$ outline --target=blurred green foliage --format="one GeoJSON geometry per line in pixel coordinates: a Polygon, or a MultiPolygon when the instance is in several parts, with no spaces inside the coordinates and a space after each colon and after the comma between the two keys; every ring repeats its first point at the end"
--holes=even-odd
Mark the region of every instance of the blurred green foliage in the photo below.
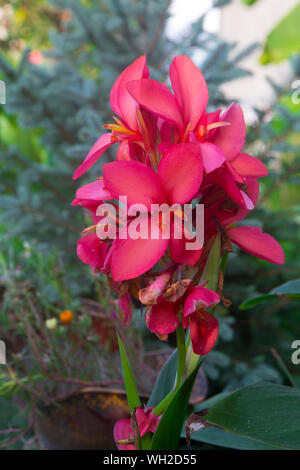
{"type": "Polygon", "coordinates": [[[276,26],[269,34],[266,39],[263,53],[260,58],[260,62],[263,64],[267,64],[271,62],[278,63],[294,54],[299,53],[300,47],[299,22],[300,22],[300,3],[298,3],[276,26]]]}

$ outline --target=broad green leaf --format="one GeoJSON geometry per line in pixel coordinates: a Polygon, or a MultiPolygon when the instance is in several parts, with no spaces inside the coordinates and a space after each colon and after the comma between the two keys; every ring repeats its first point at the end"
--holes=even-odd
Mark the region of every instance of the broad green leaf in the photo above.
{"type": "Polygon", "coordinates": [[[279,23],[269,34],[266,40],[263,53],[260,58],[260,61],[263,65],[272,62],[278,63],[295,53],[299,53],[300,47],[300,36],[299,32],[300,16],[300,3],[298,3],[294,9],[286,16],[279,23]]]}
{"type": "Polygon", "coordinates": [[[175,394],[164,413],[160,421],[152,441],[152,450],[168,450],[177,449],[179,444],[180,436],[184,421],[186,417],[190,395],[199,369],[203,359],[200,359],[197,365],[193,371],[185,380],[175,394]]]}
{"type": "Polygon", "coordinates": [[[165,363],[162,368],[159,374],[157,379],[153,390],[149,399],[147,406],[155,407],[167,396],[174,386],[177,368],[177,350],[175,350],[165,363]]]}
{"type": "Polygon", "coordinates": [[[196,441],[210,444],[218,446],[240,450],[282,450],[281,448],[273,447],[258,441],[241,436],[216,428],[207,428],[195,433],[191,437],[191,441],[195,440],[196,441]]]}
{"type": "Polygon", "coordinates": [[[300,300],[300,279],[295,280],[289,281],[271,290],[269,294],[258,296],[247,300],[242,303],[239,308],[243,310],[253,307],[262,302],[267,301],[273,299],[278,299],[282,294],[292,300],[300,300]]]}
{"type": "MultiPolygon", "coordinates": [[[[223,447],[241,450],[274,450],[275,448],[254,440],[228,432],[218,428],[206,428],[191,435],[191,442],[193,440],[223,447]]],[[[229,392],[223,392],[206,399],[194,408],[194,413],[211,407],[216,403],[231,394],[229,392]]],[[[182,439],[186,437],[184,429],[181,434],[182,439]]]]}
{"type": "Polygon", "coordinates": [[[300,389],[269,383],[260,382],[239,389],[214,404],[203,418],[208,423],[219,426],[232,433],[241,436],[259,441],[268,445],[280,448],[300,450],[300,389]]]}
{"type": "Polygon", "coordinates": [[[126,352],[121,339],[118,334],[118,339],[119,347],[121,358],[123,374],[128,402],[130,412],[132,412],[134,408],[141,406],[141,403],[138,394],[135,381],[130,363],[127,356],[126,352]]]}

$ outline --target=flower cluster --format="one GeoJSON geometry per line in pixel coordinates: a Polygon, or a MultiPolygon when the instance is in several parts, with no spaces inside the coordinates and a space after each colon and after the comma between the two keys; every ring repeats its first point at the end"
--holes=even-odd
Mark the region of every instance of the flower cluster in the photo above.
{"type": "Polygon", "coordinates": [[[217,293],[205,286],[205,279],[199,284],[211,247],[217,235],[221,237],[221,255],[232,250],[232,243],[254,256],[276,264],[284,264],[284,254],[277,241],[258,227],[236,224],[244,219],[255,206],[259,193],[258,179],[268,173],[262,161],[242,151],[245,142],[246,130],[242,109],[234,102],[224,111],[207,112],[208,92],[205,80],[201,72],[186,55],[174,57],[169,70],[173,92],[164,84],[150,78],[145,56],[140,57],[117,78],[110,93],[110,105],[115,114],[113,123],[104,126],[107,131],[98,139],[74,174],[74,180],[84,174],[111,145],[118,145],[115,162],[103,164],[103,174],[97,180],[78,189],[73,204],[82,206],[90,211],[94,224],[87,228],[78,243],[77,253],[80,259],[94,270],[105,273],[119,298],[118,311],[126,325],[131,319],[130,297],[135,297],[146,306],[145,320],[149,329],[163,339],[181,324],[185,328],[189,327],[194,353],[205,354],[214,346],[218,333],[218,323],[215,317],[206,310],[219,302],[222,297],[221,289],[217,293]],[[192,204],[191,220],[194,228],[196,220],[196,205],[201,204],[204,209],[201,226],[196,226],[196,232],[186,228],[184,206],[192,204]],[[151,229],[149,236],[130,236],[139,225],[151,229]],[[188,247],[187,240],[198,240],[197,231],[202,231],[201,243],[195,243],[192,249],[188,247]],[[169,216],[170,231],[166,237],[165,215],[169,216]],[[106,214],[98,209],[108,202],[106,214]],[[126,199],[126,209],[120,201],[126,199]],[[134,208],[140,207],[139,216],[134,208]]]}

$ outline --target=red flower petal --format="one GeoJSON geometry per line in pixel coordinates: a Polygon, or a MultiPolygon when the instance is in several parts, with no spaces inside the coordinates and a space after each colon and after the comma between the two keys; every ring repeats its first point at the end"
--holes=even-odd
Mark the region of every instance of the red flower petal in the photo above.
{"type": "Polygon", "coordinates": [[[167,302],[162,300],[163,301],[158,301],[158,303],[152,306],[149,314],[146,315],[146,322],[148,327],[151,332],[158,334],[163,335],[171,333],[178,327],[179,321],[177,314],[178,313],[179,305],[175,303],[171,302],[167,302]]]}
{"type": "Polygon", "coordinates": [[[242,153],[229,162],[234,169],[240,176],[256,178],[265,176],[269,173],[266,167],[259,159],[245,153],[242,153]]]}
{"type": "Polygon", "coordinates": [[[79,239],[77,246],[77,255],[82,262],[86,264],[89,264],[92,270],[101,269],[104,263],[108,250],[108,244],[101,241],[95,233],[91,233],[86,235],[79,239]]]}
{"type": "Polygon", "coordinates": [[[209,183],[213,182],[224,189],[224,190],[233,201],[241,207],[245,209],[252,210],[254,206],[251,200],[246,193],[240,190],[232,176],[230,172],[225,168],[221,168],[216,171],[207,177],[206,182],[209,183]]]}
{"type": "Polygon", "coordinates": [[[170,251],[172,258],[175,263],[184,264],[191,266],[195,265],[200,258],[202,252],[202,248],[195,250],[186,250],[186,243],[193,243],[193,240],[179,239],[170,238],[170,251]]]}
{"type": "Polygon", "coordinates": [[[226,159],[223,151],[218,147],[210,142],[199,143],[200,147],[203,161],[203,165],[206,172],[207,173],[209,173],[220,167],[225,161],[226,159]]]}
{"type": "Polygon", "coordinates": [[[113,143],[111,138],[111,134],[106,133],[101,136],[96,142],[91,149],[83,162],[76,170],[73,176],[73,179],[76,179],[84,174],[101,156],[108,147],[113,143]]]}
{"type": "Polygon", "coordinates": [[[129,418],[127,419],[122,419],[118,421],[117,422],[114,427],[113,433],[114,437],[114,439],[119,450],[136,450],[134,445],[129,445],[117,444],[118,441],[125,441],[131,439],[133,439],[133,431],[130,425],[130,420],[129,418]]]}
{"type": "Polygon", "coordinates": [[[132,158],[132,153],[130,144],[129,144],[128,140],[125,140],[121,142],[117,150],[116,155],[116,160],[119,161],[130,161],[135,159],[132,158]]]}
{"type": "Polygon", "coordinates": [[[172,146],[166,153],[159,163],[158,172],[159,179],[161,180],[164,191],[168,197],[170,203],[176,203],[183,204],[191,200],[197,191],[201,184],[203,175],[203,165],[199,146],[189,143],[183,143],[172,146]]]}
{"type": "Polygon", "coordinates": [[[136,114],[136,109],[137,105],[136,102],[129,93],[127,89],[127,83],[130,81],[148,77],[149,73],[146,63],[146,56],[144,55],[137,59],[121,73],[115,82],[111,90],[110,97],[110,103],[111,107],[131,129],[136,130],[138,129],[136,114]]]}
{"type": "Polygon", "coordinates": [[[173,122],[182,128],[182,119],[174,96],[166,85],[152,79],[142,79],[133,81],[127,84],[128,91],[136,101],[139,104],[156,115],[173,122]]]}
{"type": "Polygon", "coordinates": [[[138,424],[140,435],[143,436],[148,432],[155,432],[158,425],[159,421],[160,418],[156,416],[152,413],[152,409],[151,407],[147,408],[138,407],[136,410],[136,417],[138,424]]]}
{"type": "Polygon", "coordinates": [[[171,226],[170,249],[170,253],[172,258],[175,263],[184,264],[192,266],[198,261],[202,253],[202,247],[198,247],[195,243],[195,239],[187,239],[185,236],[185,231],[188,227],[184,227],[183,221],[182,221],[175,217],[172,225],[171,226]],[[178,225],[176,228],[178,232],[182,231],[182,238],[178,239],[174,238],[174,224],[178,225]],[[194,249],[187,249],[186,243],[194,244],[194,249]]]}
{"type": "Polygon", "coordinates": [[[189,321],[191,339],[193,350],[196,354],[203,355],[207,354],[213,347],[215,343],[218,336],[219,329],[219,325],[217,319],[204,310],[202,310],[190,316],[190,323],[189,321]]]}
{"type": "Polygon", "coordinates": [[[175,96],[180,108],[183,117],[184,125],[187,126],[190,124],[190,129],[193,130],[197,124],[200,118],[205,110],[208,103],[208,92],[206,82],[200,70],[195,65],[191,59],[185,55],[176,56],[170,66],[170,77],[175,96]]]}
{"type": "Polygon", "coordinates": [[[86,200],[92,202],[92,201],[101,203],[100,202],[104,200],[109,200],[113,198],[113,197],[105,187],[104,189],[104,184],[103,180],[100,180],[93,182],[83,186],[78,189],[76,193],[76,199],[81,200],[86,200]]]}
{"type": "Polygon", "coordinates": [[[220,298],[218,294],[214,291],[210,289],[206,288],[202,286],[198,286],[193,288],[192,288],[190,292],[185,301],[184,305],[183,316],[185,317],[190,315],[194,313],[197,309],[197,304],[200,303],[204,305],[207,308],[220,302],[220,298]]]}
{"type": "Polygon", "coordinates": [[[159,204],[167,200],[161,188],[160,182],[155,172],[147,166],[139,162],[127,161],[121,161],[103,164],[104,185],[114,197],[127,196],[128,207],[136,203],[144,204],[149,212],[151,209],[151,204],[159,204]]]}
{"type": "MultiPolygon", "coordinates": [[[[127,239],[117,239],[114,241],[111,262],[111,271],[114,281],[121,281],[137,277],[149,270],[158,262],[165,252],[169,243],[169,239],[151,239],[150,226],[150,221],[149,224],[149,238],[145,239],[140,238],[136,239],[129,238],[129,233],[127,239]]],[[[125,231],[129,231],[126,226],[122,231],[120,237],[124,236],[125,231]]]]}
{"type": "Polygon", "coordinates": [[[243,250],[259,258],[278,265],[284,264],[285,260],[284,252],[279,244],[271,235],[264,233],[259,227],[249,226],[240,226],[226,230],[231,240],[243,250]]]}
{"type": "Polygon", "coordinates": [[[221,148],[225,154],[227,160],[231,160],[239,154],[243,147],[246,135],[246,128],[242,108],[238,105],[233,102],[221,116],[220,120],[230,123],[230,126],[226,126],[218,128],[213,137],[212,142],[221,148]]]}

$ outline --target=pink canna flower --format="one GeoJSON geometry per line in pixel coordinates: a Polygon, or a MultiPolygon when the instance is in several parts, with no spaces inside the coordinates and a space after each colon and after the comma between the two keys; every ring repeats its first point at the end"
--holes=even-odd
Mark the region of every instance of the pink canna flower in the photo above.
{"type": "Polygon", "coordinates": [[[161,151],[166,150],[178,142],[188,141],[198,146],[201,150],[204,168],[207,174],[213,173],[209,181],[221,186],[236,203],[246,209],[253,209],[251,202],[244,191],[236,183],[243,183],[245,177],[261,177],[267,174],[267,168],[256,158],[241,152],[244,144],[246,133],[246,128],[242,111],[240,107],[234,103],[220,116],[220,111],[207,114],[206,109],[208,101],[208,93],[205,80],[201,72],[187,56],[183,55],[175,57],[170,67],[170,76],[174,94],[164,85],[149,78],[128,82],[127,88],[138,104],[159,117],[172,124],[177,132],[177,136],[174,142],[167,140],[161,144],[161,151]]]}
{"type": "MultiPolygon", "coordinates": [[[[114,162],[103,165],[104,181],[105,186],[113,197],[127,196],[129,211],[131,205],[139,203],[144,205],[148,211],[143,217],[148,218],[151,213],[153,204],[161,205],[165,203],[170,207],[173,203],[182,204],[190,201],[199,189],[202,181],[203,166],[199,150],[194,145],[188,143],[175,146],[161,159],[156,173],[150,167],[138,162],[114,162]]],[[[156,229],[157,237],[150,236],[146,238],[133,239],[129,237],[124,237],[122,232],[113,244],[110,268],[114,281],[121,281],[134,278],[144,273],[155,265],[164,254],[169,246],[173,260],[177,263],[177,255],[180,256],[180,262],[184,262],[184,249],[185,239],[174,241],[171,229],[171,239],[164,238],[158,219],[156,229]]],[[[188,253],[185,260],[189,264],[194,264],[199,258],[202,250],[195,250],[193,260],[188,253]]],[[[123,230],[128,231],[134,219],[123,230]]]]}
{"type": "MultiPolygon", "coordinates": [[[[114,427],[114,438],[117,445],[118,449],[123,450],[136,450],[134,443],[134,434],[133,430],[131,426],[131,422],[130,418],[126,419],[122,419],[117,422],[114,427]],[[131,442],[128,444],[123,442],[131,442]]],[[[152,412],[152,408],[147,408],[137,407],[135,413],[140,435],[142,438],[147,432],[155,433],[157,427],[160,419],[160,417],[155,416],[152,412]]]]}
{"type": "MultiPolygon", "coordinates": [[[[111,90],[110,99],[111,108],[120,117],[114,117],[115,123],[103,126],[109,131],[100,137],[73,176],[77,178],[93,165],[110,145],[118,143],[116,162],[103,164],[103,178],[79,188],[71,205],[80,205],[90,212],[94,224],[83,231],[85,235],[78,241],[78,257],[94,270],[107,274],[118,297],[118,312],[125,324],[129,324],[132,316],[129,288],[131,282],[140,286],[139,300],[147,306],[145,319],[149,329],[161,338],[176,330],[181,321],[184,328],[190,328],[193,350],[198,354],[205,354],[214,346],[218,333],[218,321],[206,310],[220,301],[219,295],[203,286],[192,286],[205,264],[207,251],[217,232],[222,234],[222,252],[231,250],[231,243],[259,258],[277,264],[284,264],[284,253],[277,241],[257,227],[236,224],[242,221],[256,205],[259,192],[258,178],[267,175],[267,169],[258,159],[243,152],[246,134],[246,127],[241,107],[233,103],[221,114],[220,110],[207,114],[208,94],[205,80],[201,72],[186,55],[174,57],[169,70],[173,92],[165,85],[150,79],[145,56],[139,58],[118,77],[111,90]],[[204,247],[194,250],[186,250],[186,234],[181,206],[197,198],[204,206],[204,247]],[[97,216],[97,206],[108,200],[118,210],[114,220],[117,224],[116,237],[101,241],[94,232],[102,217],[97,216]],[[187,274],[190,280],[178,281],[179,288],[174,295],[167,294],[175,271],[187,274]],[[129,236],[130,230],[143,222],[150,235],[136,238],[129,236]],[[162,205],[171,217],[171,232],[167,237],[161,211],[162,205]],[[121,204],[117,207],[114,200],[127,197],[128,210],[123,217],[121,204]],[[137,204],[144,204],[139,216],[133,207],[137,204]],[[156,263],[161,265],[159,274],[154,275],[156,263]],[[182,234],[179,239],[174,236],[174,228],[182,234]],[[149,285],[148,279],[156,279],[149,285]]],[[[125,420],[116,431],[131,436],[130,422],[125,420]]],[[[147,421],[145,410],[137,412],[147,421]]]]}
{"type": "Polygon", "coordinates": [[[174,92],[174,96],[167,86],[149,78],[128,82],[127,86],[128,90],[139,105],[143,107],[166,122],[169,122],[173,127],[175,138],[174,143],[189,141],[196,144],[201,150],[205,171],[208,173],[221,166],[225,160],[225,156],[221,149],[212,143],[206,141],[206,137],[215,128],[222,125],[227,125],[218,121],[219,112],[207,114],[206,109],[208,101],[208,92],[205,80],[201,72],[195,65],[190,58],[185,55],[175,57],[170,67],[170,78],[174,92]]]}

